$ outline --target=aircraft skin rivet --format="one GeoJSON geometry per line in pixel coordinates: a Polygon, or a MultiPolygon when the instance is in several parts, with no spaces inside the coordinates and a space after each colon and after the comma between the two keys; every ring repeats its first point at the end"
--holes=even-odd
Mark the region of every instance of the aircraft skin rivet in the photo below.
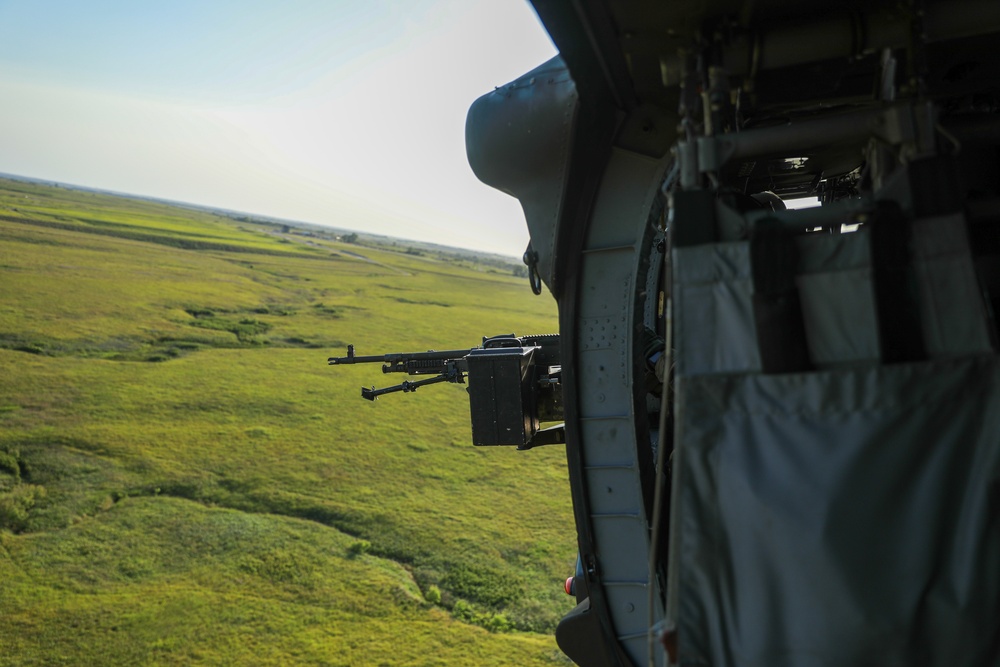
{"type": "Polygon", "coordinates": [[[634,611],[635,607],[633,603],[626,603],[625,608],[626,612],[631,613],[634,611]]]}

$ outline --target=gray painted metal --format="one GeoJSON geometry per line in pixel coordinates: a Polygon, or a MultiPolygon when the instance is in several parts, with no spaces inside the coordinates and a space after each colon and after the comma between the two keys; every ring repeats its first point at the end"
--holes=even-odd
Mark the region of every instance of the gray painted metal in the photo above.
{"type": "MultiPolygon", "coordinates": [[[[636,311],[634,294],[638,285],[646,285],[647,276],[639,273],[641,240],[647,228],[649,212],[663,179],[667,160],[656,160],[616,148],[611,155],[587,234],[578,286],[580,317],[576,333],[580,344],[578,382],[588,390],[581,393],[583,436],[578,444],[586,467],[586,485],[591,521],[599,549],[597,554],[599,569],[615,631],[621,645],[637,665],[648,663],[648,570],[649,532],[636,447],[643,446],[635,431],[636,407],[633,397],[633,330],[644,314],[636,311]]],[[[654,618],[663,618],[662,609],[655,609],[654,618]]]]}
{"type": "Polygon", "coordinates": [[[555,252],[555,236],[562,210],[578,99],[575,86],[561,58],[556,57],[514,81],[478,99],[469,110],[466,125],[467,154],[471,168],[480,180],[518,199],[522,205],[533,248],[538,254],[538,270],[543,281],[551,290],[554,284],[555,252]]]}

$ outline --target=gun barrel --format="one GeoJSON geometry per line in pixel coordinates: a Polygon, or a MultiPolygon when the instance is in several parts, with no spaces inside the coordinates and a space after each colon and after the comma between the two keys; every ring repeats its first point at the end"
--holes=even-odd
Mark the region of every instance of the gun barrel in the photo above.
{"type": "Polygon", "coordinates": [[[328,365],[337,365],[363,363],[380,363],[384,362],[384,356],[373,355],[369,356],[359,356],[337,357],[332,357],[328,358],[328,365]]]}
{"type": "Polygon", "coordinates": [[[339,357],[328,357],[328,365],[339,365],[365,363],[382,363],[385,359],[381,356],[361,356],[339,357]]]}
{"type": "Polygon", "coordinates": [[[405,353],[392,353],[380,355],[357,356],[354,352],[354,345],[348,345],[348,354],[344,357],[328,357],[328,365],[337,365],[367,363],[379,363],[390,364],[393,369],[383,372],[399,372],[404,369],[395,370],[395,365],[404,364],[409,361],[434,360],[443,360],[459,359],[468,355],[471,350],[476,348],[467,349],[405,353]]]}

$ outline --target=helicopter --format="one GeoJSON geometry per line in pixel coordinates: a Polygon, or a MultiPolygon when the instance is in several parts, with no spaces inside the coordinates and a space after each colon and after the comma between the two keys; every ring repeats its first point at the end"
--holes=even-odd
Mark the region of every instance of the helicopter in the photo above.
{"type": "MultiPolygon", "coordinates": [[[[469,163],[479,180],[520,200],[531,241],[524,255],[532,292],[549,291],[559,306],[558,336],[484,338],[482,346],[425,358],[385,355],[383,370],[432,377],[362,394],[367,398],[435,383],[469,381],[475,445],[565,444],[579,550],[576,572],[565,584],[578,603],[555,630],[559,646],[579,667],[909,665],[1000,666],[1000,331],[1000,3],[979,0],[810,3],[780,1],[531,0],[560,55],[476,100],[467,114],[466,141],[469,163]]],[[[352,351],[329,363],[357,363],[352,351]]]]}
{"type": "Polygon", "coordinates": [[[579,603],[556,630],[559,646],[581,667],[660,665],[1000,665],[1000,375],[996,314],[1000,298],[1000,5],[994,2],[878,2],[533,0],[534,8],[560,55],[477,100],[468,113],[466,132],[469,163],[482,181],[520,200],[532,241],[525,256],[536,292],[543,284],[558,302],[561,400],[580,557],[573,583],[579,603]],[[809,197],[821,205],[796,210],[787,204],[809,197]]]}

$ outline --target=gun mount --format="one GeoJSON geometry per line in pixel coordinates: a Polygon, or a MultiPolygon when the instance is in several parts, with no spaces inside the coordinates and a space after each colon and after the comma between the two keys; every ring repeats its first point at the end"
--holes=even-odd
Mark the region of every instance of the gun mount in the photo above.
{"type": "Polygon", "coordinates": [[[562,421],[561,370],[558,335],[519,336],[507,334],[484,338],[481,346],[468,349],[358,356],[353,345],[348,346],[347,357],[329,357],[329,365],[382,363],[382,373],[405,373],[409,375],[430,377],[381,388],[362,387],[361,397],[372,402],[382,395],[399,392],[411,393],[424,386],[446,382],[464,384],[468,376],[473,442],[476,446],[513,445],[523,450],[546,444],[559,444],[566,441],[562,424],[543,429],[541,423],[562,421]]]}

